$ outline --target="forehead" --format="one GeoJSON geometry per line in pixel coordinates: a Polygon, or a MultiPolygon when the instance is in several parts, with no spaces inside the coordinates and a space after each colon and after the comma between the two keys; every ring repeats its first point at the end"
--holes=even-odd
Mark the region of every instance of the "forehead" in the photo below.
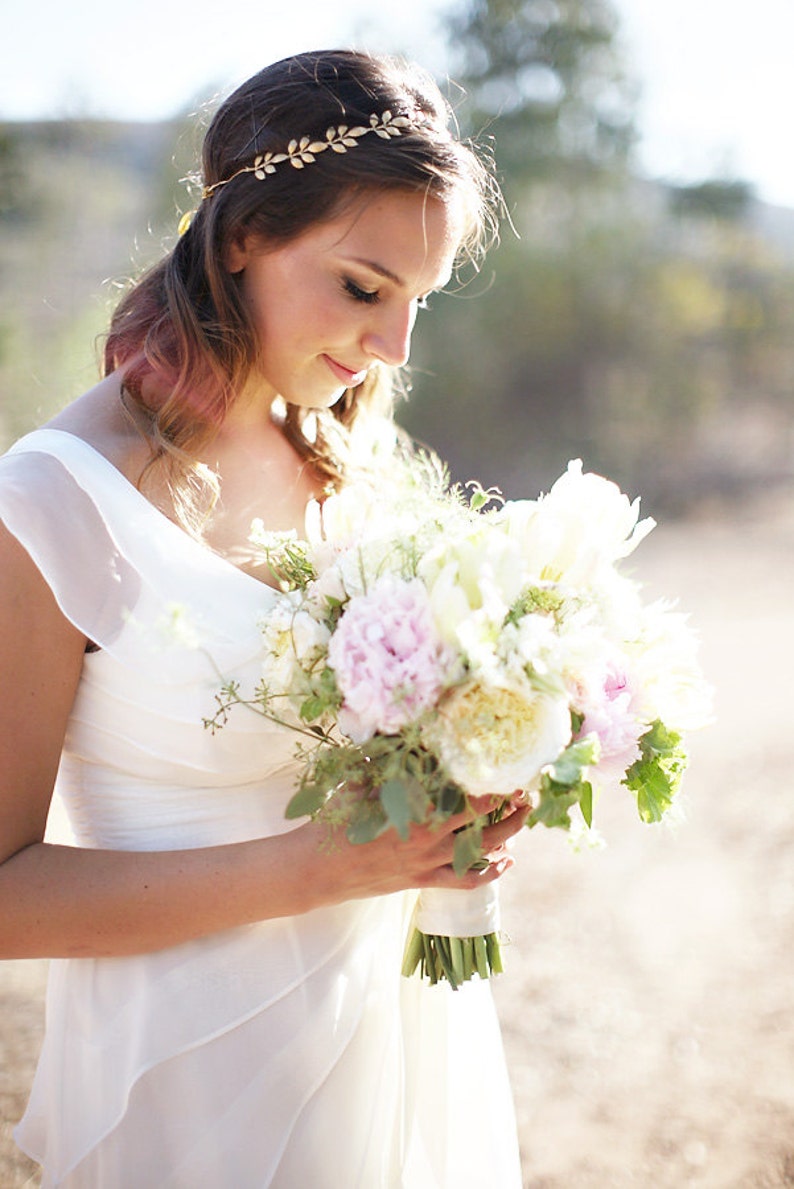
{"type": "Polygon", "coordinates": [[[377,270],[408,291],[422,293],[441,286],[448,281],[465,228],[466,213],[462,201],[454,196],[444,200],[420,193],[396,191],[361,197],[336,217],[308,231],[300,238],[304,248],[322,255],[377,266],[377,270]]]}

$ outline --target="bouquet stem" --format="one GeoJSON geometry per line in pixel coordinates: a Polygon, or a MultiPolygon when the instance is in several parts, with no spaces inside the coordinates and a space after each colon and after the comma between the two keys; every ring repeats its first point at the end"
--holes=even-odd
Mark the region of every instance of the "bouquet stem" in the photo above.
{"type": "Polygon", "coordinates": [[[503,971],[499,938],[498,889],[495,882],[476,889],[462,890],[429,888],[420,893],[403,958],[402,975],[409,978],[417,972],[433,985],[445,980],[456,990],[476,975],[484,980],[503,971]]]}
{"type": "Polygon", "coordinates": [[[410,977],[419,970],[419,976],[427,978],[432,986],[441,981],[448,981],[455,991],[463,982],[471,980],[475,974],[484,979],[503,971],[498,933],[491,933],[464,938],[426,934],[414,927],[407,943],[402,964],[402,976],[410,977]]]}

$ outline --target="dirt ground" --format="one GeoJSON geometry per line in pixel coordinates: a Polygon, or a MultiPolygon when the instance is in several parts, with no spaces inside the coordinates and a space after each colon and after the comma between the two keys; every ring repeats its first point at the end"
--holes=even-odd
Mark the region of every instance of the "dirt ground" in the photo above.
{"type": "MultiPolygon", "coordinates": [[[[794,646],[794,493],[726,514],[708,514],[655,531],[639,550],[635,568],[651,593],[678,597],[702,635],[704,667],[716,688],[717,723],[692,739],[692,764],[686,787],[687,822],[676,828],[640,826],[626,804],[598,805],[597,820],[608,846],[576,855],[559,832],[528,831],[517,846],[518,865],[505,881],[506,973],[495,984],[518,1113],[526,1189],[763,1189],[794,1185],[794,782],[788,750],[794,646]]],[[[10,1189],[38,1185],[34,1169],[14,1148],[10,1129],[23,1108],[42,1029],[43,963],[0,963],[0,1187],[10,1189]]]]}

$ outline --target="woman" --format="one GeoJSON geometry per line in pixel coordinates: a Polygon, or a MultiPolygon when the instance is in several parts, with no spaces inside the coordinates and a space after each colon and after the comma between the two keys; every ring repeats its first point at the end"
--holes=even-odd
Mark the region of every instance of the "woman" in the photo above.
{"type": "Polygon", "coordinates": [[[277,597],[245,554],[250,522],[257,515],[269,529],[302,531],[305,507],[329,482],[349,482],[362,421],[388,415],[388,369],[405,363],[417,307],[449,278],[457,257],[474,246],[486,219],[489,181],[473,153],[450,137],[441,95],[423,75],[383,59],[343,52],[300,55],[262,71],[225,101],[205,137],[202,203],[172,252],[126,296],[112,321],[102,382],[0,459],[0,648],[4,659],[0,722],[3,792],[0,814],[0,932],[3,957],[53,956],[45,1046],[18,1142],[44,1166],[44,1184],[74,1187],[412,1187],[520,1184],[510,1103],[487,985],[473,985],[455,996],[398,978],[409,888],[473,886],[498,878],[510,863],[503,846],[527,818],[522,805],[486,831],[487,869],[457,880],[450,867],[456,816],[441,830],[418,827],[404,843],[390,831],[370,845],[323,847],[323,827],[283,820],[295,773],[293,736],[254,715],[240,714],[215,736],[203,728],[222,674],[251,686],[257,678],[258,623],[277,597]],[[55,774],[77,841],[67,848],[43,841],[55,774]]]}

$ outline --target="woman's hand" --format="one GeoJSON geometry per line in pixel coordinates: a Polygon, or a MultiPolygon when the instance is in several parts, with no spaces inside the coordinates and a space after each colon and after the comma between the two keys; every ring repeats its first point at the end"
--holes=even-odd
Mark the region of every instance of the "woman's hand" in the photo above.
{"type": "Polygon", "coordinates": [[[459,877],[453,869],[455,834],[484,814],[481,804],[436,823],[412,825],[405,840],[391,827],[375,840],[353,845],[341,832],[334,836],[331,846],[323,848],[329,827],[320,823],[312,823],[295,831],[294,841],[315,849],[314,873],[306,893],[317,895],[317,904],[425,887],[474,888],[499,878],[515,862],[507,850],[507,842],[526,825],[530,807],[525,793],[516,793],[506,804],[502,798],[494,798],[487,811],[505,804],[501,820],[483,828],[482,848],[486,866],[480,870],[470,870],[459,877]]]}

